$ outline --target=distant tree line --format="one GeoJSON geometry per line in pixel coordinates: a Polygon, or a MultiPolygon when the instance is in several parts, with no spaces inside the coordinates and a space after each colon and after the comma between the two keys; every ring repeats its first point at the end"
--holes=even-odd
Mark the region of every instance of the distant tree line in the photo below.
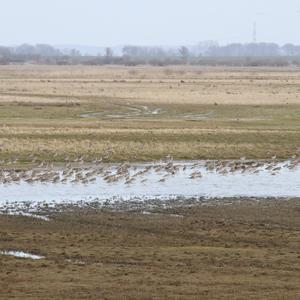
{"type": "Polygon", "coordinates": [[[97,65],[115,64],[130,65],[148,64],[165,66],[166,65],[184,65],[182,64],[213,66],[283,66],[293,65],[300,66],[300,46],[289,44],[282,46],[272,43],[253,43],[245,44],[235,43],[221,46],[214,42],[201,42],[197,46],[166,47],[124,46],[121,53],[115,53],[114,48],[105,48],[103,52],[96,56],[84,55],[76,49],[57,49],[51,45],[43,44],[32,45],[26,44],[14,47],[8,47],[0,46],[0,64],[25,63],[68,65],[76,64],[97,65]]]}

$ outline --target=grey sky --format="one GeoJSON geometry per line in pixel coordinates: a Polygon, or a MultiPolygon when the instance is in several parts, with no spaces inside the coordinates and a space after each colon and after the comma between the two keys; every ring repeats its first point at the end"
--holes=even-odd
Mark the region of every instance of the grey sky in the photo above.
{"type": "Polygon", "coordinates": [[[125,44],[152,45],[164,45],[195,44],[200,41],[207,40],[216,40],[223,44],[230,42],[251,42],[253,22],[257,21],[258,41],[276,42],[282,44],[288,42],[300,44],[300,0],[294,0],[139,0],[0,0],[0,45],[13,45],[23,43],[75,44],[105,46],[111,46],[125,44]]]}

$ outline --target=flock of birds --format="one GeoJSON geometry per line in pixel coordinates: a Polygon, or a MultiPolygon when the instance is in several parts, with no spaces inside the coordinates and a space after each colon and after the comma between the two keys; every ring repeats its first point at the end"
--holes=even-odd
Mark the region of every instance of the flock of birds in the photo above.
{"type": "Polygon", "coordinates": [[[120,182],[129,185],[135,182],[145,183],[149,181],[150,175],[157,179],[158,183],[166,182],[169,178],[179,173],[181,173],[193,180],[201,179],[207,172],[216,173],[225,176],[229,174],[240,173],[246,173],[257,174],[261,172],[268,172],[272,175],[278,174],[282,168],[286,168],[292,170],[300,165],[300,158],[294,157],[285,162],[279,162],[274,156],[271,160],[265,161],[259,161],[247,160],[244,157],[237,161],[200,161],[192,163],[187,163],[175,162],[170,155],[165,160],[157,163],[137,166],[127,162],[117,165],[104,164],[101,159],[95,161],[90,165],[85,164],[82,157],[71,163],[69,162],[62,167],[56,167],[52,164],[48,164],[44,162],[39,163],[36,168],[29,170],[20,170],[12,168],[8,169],[0,169],[0,184],[15,184],[23,182],[30,183],[38,182],[43,183],[64,184],[68,183],[77,184],[89,184],[94,183],[100,178],[109,184],[120,182]]]}

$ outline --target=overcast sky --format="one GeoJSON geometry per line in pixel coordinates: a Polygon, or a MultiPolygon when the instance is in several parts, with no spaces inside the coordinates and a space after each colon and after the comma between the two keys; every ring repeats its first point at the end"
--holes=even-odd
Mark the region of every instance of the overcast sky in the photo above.
{"type": "Polygon", "coordinates": [[[288,42],[300,44],[300,0],[0,0],[0,45],[13,45],[23,43],[74,44],[104,46],[112,46],[128,44],[149,45],[191,45],[204,40],[216,40],[222,44],[232,42],[252,42],[253,22],[257,21],[257,41],[276,42],[282,44],[288,42]]]}

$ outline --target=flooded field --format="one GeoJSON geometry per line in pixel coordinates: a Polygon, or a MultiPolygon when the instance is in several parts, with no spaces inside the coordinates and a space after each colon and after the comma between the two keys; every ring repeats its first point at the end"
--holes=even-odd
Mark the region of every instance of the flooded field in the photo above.
{"type": "Polygon", "coordinates": [[[36,66],[0,66],[0,298],[7,299],[154,299],[296,299],[299,294],[300,166],[300,73],[298,69],[221,68],[175,67],[141,67],[36,66]]]}
{"type": "Polygon", "coordinates": [[[281,162],[275,161],[200,161],[188,162],[166,161],[153,164],[100,164],[96,166],[75,167],[46,169],[39,168],[28,171],[2,171],[1,176],[0,195],[1,193],[0,206],[1,211],[27,207],[33,209],[43,205],[51,205],[85,203],[96,202],[100,205],[109,203],[127,201],[141,201],[154,200],[163,201],[175,199],[202,199],[256,197],[267,198],[285,198],[300,197],[300,159],[295,158],[291,160],[281,162]]]}

